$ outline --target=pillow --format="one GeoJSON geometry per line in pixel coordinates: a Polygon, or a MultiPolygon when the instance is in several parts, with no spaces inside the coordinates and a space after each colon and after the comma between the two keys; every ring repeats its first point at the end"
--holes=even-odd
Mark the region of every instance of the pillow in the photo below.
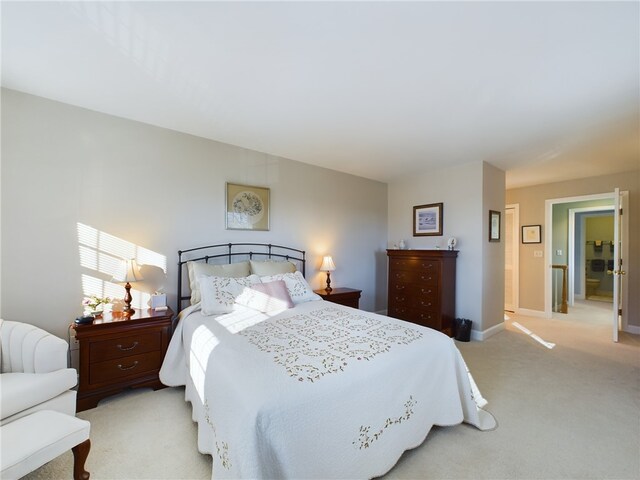
{"type": "Polygon", "coordinates": [[[234,278],[247,277],[250,275],[250,269],[249,262],[241,262],[230,264],[225,264],[217,265],[200,262],[193,262],[189,261],[187,264],[191,294],[190,304],[193,305],[199,302],[201,297],[199,288],[198,277],[203,276],[232,277],[234,278]]]}
{"type": "Polygon", "coordinates": [[[250,263],[251,273],[261,276],[265,276],[288,273],[294,273],[296,270],[296,265],[289,261],[274,261],[270,260],[264,261],[255,261],[251,260],[250,263]]]}
{"type": "Polygon", "coordinates": [[[299,270],[293,273],[286,273],[260,277],[260,279],[264,284],[276,280],[283,280],[285,283],[289,294],[294,304],[298,304],[314,300],[319,300],[323,299],[319,295],[315,294],[299,270]]]}
{"type": "Polygon", "coordinates": [[[285,283],[283,280],[277,280],[272,282],[255,284],[248,288],[245,288],[241,294],[236,299],[236,303],[259,311],[265,313],[272,311],[283,310],[294,307],[294,304],[290,296],[285,283]]]}
{"type": "Polygon", "coordinates": [[[203,315],[210,315],[228,313],[233,311],[236,299],[243,291],[246,288],[260,282],[259,276],[252,275],[247,277],[239,278],[212,276],[202,276],[198,278],[201,296],[201,309],[203,315]]]}

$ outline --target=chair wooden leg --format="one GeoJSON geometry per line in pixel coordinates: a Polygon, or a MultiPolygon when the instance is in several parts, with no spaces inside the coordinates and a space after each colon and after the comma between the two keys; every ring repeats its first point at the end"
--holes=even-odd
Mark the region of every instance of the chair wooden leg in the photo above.
{"type": "Polygon", "coordinates": [[[72,448],[72,450],[74,457],[74,467],[73,476],[74,480],[88,480],[90,476],[89,472],[85,471],[85,463],[89,453],[90,449],[90,441],[88,438],[87,440],[72,448]]]}

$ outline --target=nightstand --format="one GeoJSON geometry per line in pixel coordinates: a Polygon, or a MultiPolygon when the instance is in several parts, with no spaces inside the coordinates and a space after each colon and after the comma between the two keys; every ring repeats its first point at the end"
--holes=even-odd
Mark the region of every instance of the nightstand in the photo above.
{"type": "Polygon", "coordinates": [[[343,305],[355,308],[359,308],[359,301],[362,291],[360,290],[348,288],[334,288],[329,294],[325,289],[315,290],[314,293],[320,295],[324,300],[343,305]]]}
{"type": "Polygon", "coordinates": [[[169,309],[162,311],[146,310],[136,310],[131,316],[126,316],[119,312],[106,312],[90,324],[73,326],[79,345],[79,384],[77,398],[77,412],[96,407],[101,399],[120,392],[127,388],[148,387],[159,389],[165,387],[159,380],[158,374],[168,346],[172,330],[173,311],[169,309]]]}

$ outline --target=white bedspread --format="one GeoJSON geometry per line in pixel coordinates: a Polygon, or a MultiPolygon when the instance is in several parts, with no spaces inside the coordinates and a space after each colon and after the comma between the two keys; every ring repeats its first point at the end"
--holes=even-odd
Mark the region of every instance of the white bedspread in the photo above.
{"type": "Polygon", "coordinates": [[[453,341],[441,333],[409,323],[323,301],[312,301],[272,316],[247,309],[213,318],[201,315],[196,306],[185,310],[172,340],[160,373],[161,382],[171,386],[186,385],[186,398],[193,403],[193,417],[198,423],[198,449],[213,456],[213,477],[218,478],[368,478],[384,474],[395,464],[404,451],[420,445],[433,425],[454,425],[464,421],[483,429],[495,428],[495,419],[477,406],[486,403],[480,396],[453,341]]]}

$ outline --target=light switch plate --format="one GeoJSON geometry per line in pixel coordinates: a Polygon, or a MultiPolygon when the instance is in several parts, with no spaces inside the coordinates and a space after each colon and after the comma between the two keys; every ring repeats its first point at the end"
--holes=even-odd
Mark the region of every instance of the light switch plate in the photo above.
{"type": "Polygon", "coordinates": [[[541,257],[539,258],[543,257],[543,252],[540,250],[535,250],[534,253],[534,257],[541,257]]]}

